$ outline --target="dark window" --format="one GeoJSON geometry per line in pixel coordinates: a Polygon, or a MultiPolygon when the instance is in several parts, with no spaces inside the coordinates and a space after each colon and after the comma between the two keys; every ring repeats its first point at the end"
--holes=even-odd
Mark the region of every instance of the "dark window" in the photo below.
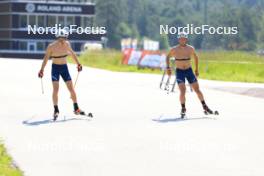
{"type": "Polygon", "coordinates": [[[12,15],[12,21],[11,19],[12,23],[12,28],[19,28],[19,15],[12,15]]]}
{"type": "Polygon", "coordinates": [[[10,45],[11,47],[11,42],[9,41],[0,41],[0,48],[3,49],[10,49],[11,48],[10,45]]]}
{"type": "Polygon", "coordinates": [[[19,50],[27,50],[27,42],[23,41],[20,41],[19,44],[19,50]]]}
{"type": "Polygon", "coordinates": [[[68,26],[73,25],[75,24],[74,19],[74,17],[72,16],[67,16],[66,19],[66,25],[64,26],[68,26]]]}
{"type": "Polygon", "coordinates": [[[58,16],[58,26],[60,23],[62,28],[63,27],[65,26],[65,20],[64,16],[58,16]]]}
{"type": "Polygon", "coordinates": [[[14,50],[18,50],[19,48],[18,49],[19,41],[12,41],[12,49],[14,50]]]}
{"type": "Polygon", "coordinates": [[[36,16],[34,15],[30,15],[29,18],[29,25],[33,26],[36,25],[36,16]]]}
{"type": "Polygon", "coordinates": [[[0,15],[0,28],[10,28],[11,17],[8,15],[0,15]]]}
{"type": "Polygon", "coordinates": [[[44,51],[45,49],[45,43],[43,42],[37,42],[37,50],[40,51],[44,51]]]}
{"type": "Polygon", "coordinates": [[[85,28],[86,27],[92,27],[93,25],[93,18],[91,17],[81,17],[81,26],[85,28]]]}
{"type": "Polygon", "coordinates": [[[0,12],[9,12],[10,10],[10,4],[5,3],[7,4],[3,3],[0,5],[0,12]]]}
{"type": "Polygon", "coordinates": [[[4,31],[0,31],[0,39],[12,38],[11,37],[11,31],[9,30],[2,30],[4,31]]]}
{"type": "Polygon", "coordinates": [[[29,51],[35,51],[35,45],[33,44],[29,44],[28,47],[29,47],[29,51]]]}
{"type": "Polygon", "coordinates": [[[55,26],[56,22],[56,17],[54,16],[48,16],[48,27],[52,27],[55,26]]]}
{"type": "Polygon", "coordinates": [[[75,24],[78,26],[81,26],[81,17],[79,16],[77,16],[73,19],[75,20],[75,24]]]}
{"type": "Polygon", "coordinates": [[[46,27],[46,16],[40,15],[38,17],[37,15],[38,27],[46,27]]]}
{"type": "Polygon", "coordinates": [[[22,28],[26,28],[27,26],[27,15],[19,15],[19,27],[22,28]]]}

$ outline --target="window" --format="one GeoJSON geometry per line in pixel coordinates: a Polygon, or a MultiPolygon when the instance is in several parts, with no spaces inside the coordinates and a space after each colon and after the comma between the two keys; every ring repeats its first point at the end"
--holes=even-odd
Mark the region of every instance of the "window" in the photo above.
{"type": "Polygon", "coordinates": [[[66,25],[64,26],[74,25],[74,17],[72,16],[67,16],[66,19],[66,25]]]}
{"type": "Polygon", "coordinates": [[[60,23],[63,28],[65,25],[64,16],[59,16],[58,19],[58,26],[60,23]]]}
{"type": "Polygon", "coordinates": [[[29,41],[28,44],[27,48],[28,46],[28,51],[34,51],[35,53],[36,49],[36,42],[32,41],[29,41]]]}
{"type": "Polygon", "coordinates": [[[38,16],[37,17],[38,25],[37,23],[38,27],[45,27],[46,25],[46,17],[42,15],[38,16]]]}
{"type": "Polygon", "coordinates": [[[22,28],[26,28],[27,26],[27,15],[20,15],[19,18],[19,27],[22,28]]]}
{"type": "Polygon", "coordinates": [[[21,41],[19,43],[19,50],[27,50],[27,42],[21,41]]]}
{"type": "Polygon", "coordinates": [[[91,17],[81,17],[81,26],[84,27],[92,27],[93,25],[93,18],[91,17]]]}
{"type": "Polygon", "coordinates": [[[37,42],[37,51],[44,51],[45,49],[45,43],[43,42],[37,42]]]}
{"type": "Polygon", "coordinates": [[[55,26],[56,22],[56,17],[54,16],[48,16],[48,27],[52,27],[55,26]]]}
{"type": "Polygon", "coordinates": [[[30,15],[29,18],[29,25],[33,26],[36,25],[36,16],[34,15],[30,15]]]}

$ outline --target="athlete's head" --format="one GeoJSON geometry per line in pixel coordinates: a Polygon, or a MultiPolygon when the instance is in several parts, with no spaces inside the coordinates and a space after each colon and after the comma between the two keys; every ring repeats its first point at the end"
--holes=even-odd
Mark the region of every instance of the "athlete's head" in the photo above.
{"type": "Polygon", "coordinates": [[[62,39],[67,39],[69,34],[68,31],[67,31],[64,29],[59,29],[58,31],[57,29],[56,35],[55,35],[57,39],[61,40],[62,39]]]}
{"type": "Polygon", "coordinates": [[[182,46],[186,45],[186,44],[188,40],[188,34],[183,32],[178,33],[178,36],[177,36],[179,44],[182,46]]]}

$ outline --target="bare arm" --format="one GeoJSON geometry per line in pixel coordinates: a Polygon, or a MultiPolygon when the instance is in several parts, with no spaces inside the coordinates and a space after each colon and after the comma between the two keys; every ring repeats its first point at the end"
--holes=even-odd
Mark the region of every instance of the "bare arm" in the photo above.
{"type": "Polygon", "coordinates": [[[77,56],[73,50],[70,45],[71,44],[67,42],[67,46],[70,53],[74,61],[77,65],[80,65],[80,61],[79,63],[77,56]]]}
{"type": "Polygon", "coordinates": [[[49,45],[46,51],[45,55],[43,59],[42,65],[40,70],[43,71],[44,71],[44,69],[50,57],[51,53],[51,50],[49,45]]]}
{"type": "Polygon", "coordinates": [[[170,77],[171,73],[170,64],[170,59],[172,56],[172,49],[171,49],[168,54],[166,58],[166,67],[167,73],[170,77]]]}
{"type": "Polygon", "coordinates": [[[192,50],[192,54],[194,58],[195,69],[195,73],[197,77],[199,74],[199,65],[198,67],[199,63],[199,59],[197,54],[196,53],[194,47],[192,50]]]}
{"type": "Polygon", "coordinates": [[[166,58],[166,67],[169,68],[170,68],[170,59],[172,56],[172,49],[171,49],[168,54],[166,58]]]}

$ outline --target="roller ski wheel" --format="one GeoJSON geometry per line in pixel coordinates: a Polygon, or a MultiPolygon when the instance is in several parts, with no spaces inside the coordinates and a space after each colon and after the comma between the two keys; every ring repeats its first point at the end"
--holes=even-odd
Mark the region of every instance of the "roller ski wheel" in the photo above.
{"type": "Polygon", "coordinates": [[[87,116],[91,118],[93,118],[93,114],[92,113],[88,113],[87,116]]]}
{"type": "Polygon", "coordinates": [[[204,109],[204,114],[207,115],[219,115],[219,112],[217,111],[212,111],[212,110],[207,107],[209,106],[205,106],[204,109]]]}
{"type": "Polygon", "coordinates": [[[79,109],[78,109],[75,111],[74,112],[75,115],[79,115],[88,117],[93,118],[93,114],[91,113],[86,114],[85,112],[79,109]]]}
{"type": "Polygon", "coordinates": [[[218,111],[214,111],[214,115],[219,115],[219,112],[218,111]]]}

